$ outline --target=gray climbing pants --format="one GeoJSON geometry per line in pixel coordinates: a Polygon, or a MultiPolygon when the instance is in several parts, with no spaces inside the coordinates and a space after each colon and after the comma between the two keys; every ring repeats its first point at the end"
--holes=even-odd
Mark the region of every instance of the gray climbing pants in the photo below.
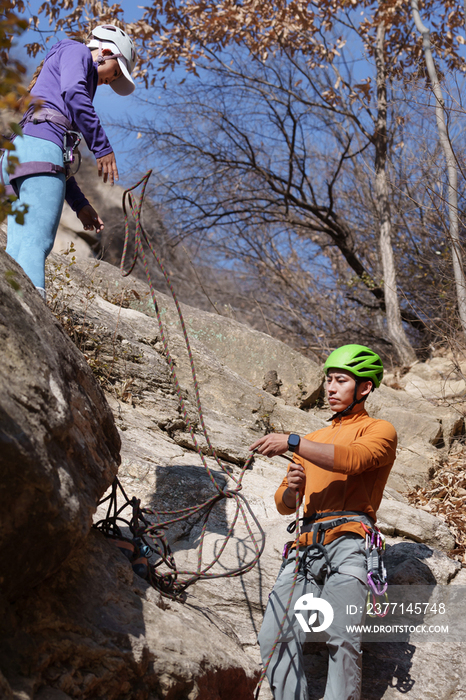
{"type": "MultiPolygon", "coordinates": [[[[308,700],[308,686],[304,669],[302,648],[303,642],[314,642],[312,628],[323,625],[323,615],[314,618],[310,610],[301,610],[310,632],[305,632],[296,615],[294,605],[300,597],[312,593],[314,598],[320,598],[331,605],[334,615],[332,624],[323,632],[329,653],[329,662],[326,688],[324,700],[360,700],[361,690],[361,633],[350,630],[351,626],[363,624],[365,614],[365,603],[367,593],[365,543],[364,538],[349,532],[324,547],[333,567],[339,567],[341,572],[328,574],[327,563],[323,553],[312,547],[299,549],[300,567],[288,614],[277,645],[267,670],[267,675],[275,700],[308,700]],[[356,605],[357,614],[349,614],[355,610],[356,605]],[[352,573],[344,573],[345,569],[352,573]]],[[[283,563],[268,602],[259,636],[259,641],[263,665],[266,664],[282,623],[294,576],[296,554],[294,549],[283,563]]]]}

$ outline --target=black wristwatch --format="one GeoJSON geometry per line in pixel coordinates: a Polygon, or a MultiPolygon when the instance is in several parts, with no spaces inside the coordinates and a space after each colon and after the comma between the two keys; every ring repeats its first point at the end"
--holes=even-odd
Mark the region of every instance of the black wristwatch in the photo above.
{"type": "Polygon", "coordinates": [[[296,434],[290,434],[288,437],[288,450],[294,453],[298,447],[300,443],[300,436],[296,434]]]}

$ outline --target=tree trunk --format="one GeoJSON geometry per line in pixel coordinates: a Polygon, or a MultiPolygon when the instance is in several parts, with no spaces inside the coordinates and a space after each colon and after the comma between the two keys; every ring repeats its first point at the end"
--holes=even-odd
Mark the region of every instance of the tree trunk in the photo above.
{"type": "Polygon", "coordinates": [[[463,332],[466,333],[466,285],[459,236],[457,190],[457,163],[449,139],[445,116],[444,101],[433,58],[431,49],[430,32],[428,28],[423,25],[419,12],[417,0],[411,0],[414,22],[423,39],[423,47],[426,66],[434,95],[436,104],[436,117],[440,143],[444,151],[447,166],[448,180],[448,196],[449,230],[452,249],[452,260],[457,296],[458,311],[463,332]]]}
{"type": "Polygon", "coordinates": [[[379,223],[379,242],[383,273],[384,293],[388,334],[401,362],[405,364],[411,364],[416,360],[416,356],[405,333],[402,322],[397,290],[396,272],[392,245],[391,241],[392,233],[389,200],[389,189],[386,172],[387,150],[387,107],[386,74],[384,53],[385,25],[382,21],[377,27],[376,50],[377,110],[377,120],[374,138],[375,152],[375,198],[379,223]]]}

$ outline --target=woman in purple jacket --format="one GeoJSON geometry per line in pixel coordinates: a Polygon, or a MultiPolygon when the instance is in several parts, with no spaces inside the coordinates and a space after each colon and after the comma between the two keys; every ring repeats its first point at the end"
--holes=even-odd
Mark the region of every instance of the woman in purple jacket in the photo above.
{"type": "Polygon", "coordinates": [[[8,241],[6,250],[21,266],[45,299],[45,259],[52,249],[65,199],[80,219],[85,230],[103,230],[103,222],[80,190],[74,178],[69,176],[67,161],[72,154],[73,146],[81,135],[96,158],[99,176],[113,185],[118,176],[115,155],[92,104],[98,85],[109,84],[120,95],[131,95],[135,86],[131,76],[136,60],[136,54],[132,40],[124,31],[112,25],[101,25],[93,30],[88,45],[66,39],[56,43],[46,57],[31,93],[42,102],[39,111],[29,109],[22,121],[23,137],[15,137],[15,154],[19,162],[11,175],[6,174],[7,158],[3,158],[3,177],[18,198],[17,205],[27,205],[28,209],[23,225],[16,222],[14,214],[8,218],[8,241]]]}

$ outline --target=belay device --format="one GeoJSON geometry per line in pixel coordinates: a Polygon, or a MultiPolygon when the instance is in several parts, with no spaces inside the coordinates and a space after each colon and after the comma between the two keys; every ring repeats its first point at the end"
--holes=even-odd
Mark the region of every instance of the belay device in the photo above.
{"type": "Polygon", "coordinates": [[[81,154],[78,147],[83,137],[81,133],[73,130],[66,130],[63,139],[63,149],[64,159],[65,175],[67,180],[77,173],[81,164],[81,154]]]}

